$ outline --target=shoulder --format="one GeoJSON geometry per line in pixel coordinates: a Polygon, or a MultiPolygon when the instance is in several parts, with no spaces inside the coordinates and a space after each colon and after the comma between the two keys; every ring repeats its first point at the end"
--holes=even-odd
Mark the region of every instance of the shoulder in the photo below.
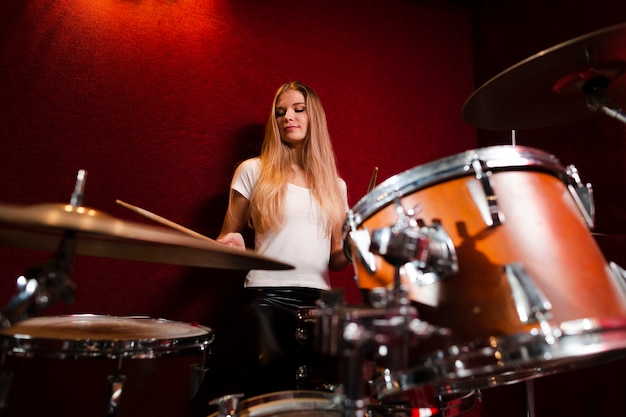
{"type": "Polygon", "coordinates": [[[238,168],[238,169],[245,170],[259,170],[261,166],[261,164],[260,157],[255,157],[248,159],[241,162],[238,168]]]}
{"type": "Polygon", "coordinates": [[[242,161],[237,168],[235,176],[238,177],[244,176],[247,177],[258,177],[260,171],[261,163],[259,157],[255,157],[242,161]]]}
{"type": "Polygon", "coordinates": [[[231,188],[244,196],[245,198],[250,199],[253,190],[260,176],[260,171],[261,167],[259,158],[252,158],[242,162],[237,168],[231,183],[231,188]]]}
{"type": "Polygon", "coordinates": [[[347,185],[344,179],[340,178],[337,179],[338,185],[339,187],[342,192],[345,193],[347,192],[347,185]]]}

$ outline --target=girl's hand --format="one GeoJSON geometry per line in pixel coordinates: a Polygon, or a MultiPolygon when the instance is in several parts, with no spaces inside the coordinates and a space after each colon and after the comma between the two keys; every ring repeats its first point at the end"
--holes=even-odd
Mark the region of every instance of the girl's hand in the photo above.
{"type": "Polygon", "coordinates": [[[226,246],[244,250],[246,249],[245,242],[243,237],[241,233],[236,233],[230,232],[232,233],[228,233],[222,237],[217,239],[217,243],[218,242],[226,246]]]}

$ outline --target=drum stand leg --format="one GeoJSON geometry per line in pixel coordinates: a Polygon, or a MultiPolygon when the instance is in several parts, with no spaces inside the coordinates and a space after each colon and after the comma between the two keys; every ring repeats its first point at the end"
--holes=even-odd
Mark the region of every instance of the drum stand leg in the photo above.
{"type": "Polygon", "coordinates": [[[534,384],[532,379],[530,379],[525,382],[524,388],[525,398],[525,417],[535,417],[534,390],[534,384]]]}
{"type": "Polygon", "coordinates": [[[362,375],[365,362],[363,357],[363,353],[358,348],[345,351],[343,357],[345,378],[344,376],[345,404],[344,417],[365,417],[367,414],[367,407],[369,403],[364,391],[364,382],[362,375]]]}

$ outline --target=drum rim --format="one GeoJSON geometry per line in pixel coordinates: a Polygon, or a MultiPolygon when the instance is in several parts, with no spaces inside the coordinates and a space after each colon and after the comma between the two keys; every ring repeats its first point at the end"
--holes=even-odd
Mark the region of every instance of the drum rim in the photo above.
{"type": "MultiPolygon", "coordinates": [[[[264,394],[243,400],[239,405],[239,410],[238,415],[244,417],[267,415],[268,410],[273,413],[279,412],[310,411],[339,411],[343,410],[344,400],[344,395],[331,392],[311,390],[287,390],[264,394]],[[279,407],[278,411],[275,407],[279,407]]],[[[209,417],[219,417],[219,411],[210,415],[209,417]]]]}
{"type": "Polygon", "coordinates": [[[565,169],[554,155],[535,148],[515,145],[499,145],[473,149],[417,166],[392,176],[378,185],[356,203],[351,210],[354,215],[354,221],[358,227],[374,214],[392,202],[394,198],[401,197],[444,181],[468,175],[469,167],[474,159],[478,158],[484,161],[488,170],[497,171],[507,168],[532,168],[553,173],[565,183],[567,179],[567,174],[565,169]]]}
{"type": "Polygon", "coordinates": [[[119,316],[88,314],[67,315],[32,318],[33,322],[51,320],[67,320],[68,325],[73,321],[88,321],[95,322],[109,320],[113,322],[139,323],[140,322],[153,324],[157,326],[178,325],[183,325],[189,328],[193,327],[197,331],[189,335],[160,337],[155,333],[155,337],[139,337],[131,338],[124,336],[118,338],[82,337],[62,337],[57,338],[31,335],[24,332],[8,333],[12,328],[3,329],[3,333],[0,333],[0,350],[9,356],[28,357],[39,357],[61,359],[90,357],[123,358],[153,358],[165,355],[181,355],[187,351],[206,350],[208,346],[214,340],[214,334],[209,327],[165,319],[160,319],[143,316],[119,316]]]}
{"type": "Polygon", "coordinates": [[[337,393],[313,390],[283,390],[285,391],[280,391],[263,394],[245,399],[240,402],[241,406],[249,406],[267,403],[287,399],[306,399],[310,398],[321,399],[334,400],[343,396],[337,393]]]}
{"type": "Polygon", "coordinates": [[[450,392],[457,392],[515,383],[539,376],[549,375],[563,370],[583,366],[590,361],[609,360],[615,356],[626,357],[626,318],[608,318],[606,319],[580,319],[562,322],[559,327],[562,333],[553,344],[547,343],[544,336],[535,331],[508,336],[493,337],[489,340],[483,340],[451,346],[434,352],[421,358],[419,366],[413,367],[406,371],[393,371],[386,375],[387,380],[393,380],[392,385],[380,378],[372,383],[380,400],[428,382],[436,386],[444,386],[450,392]],[[430,382],[423,376],[432,371],[433,378],[430,382]],[[574,327],[579,330],[571,331],[574,327]]]}

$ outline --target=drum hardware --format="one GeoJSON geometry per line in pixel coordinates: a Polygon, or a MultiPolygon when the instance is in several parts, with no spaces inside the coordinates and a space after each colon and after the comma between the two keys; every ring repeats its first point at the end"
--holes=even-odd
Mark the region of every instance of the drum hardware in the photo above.
{"type": "Polygon", "coordinates": [[[5,328],[29,317],[48,306],[59,299],[63,300],[67,304],[72,304],[74,300],[75,285],[70,278],[76,242],[75,232],[67,230],[63,235],[59,247],[50,261],[40,266],[31,268],[16,279],[17,292],[7,304],[0,314],[0,325],[5,328]]]}
{"type": "Polygon", "coordinates": [[[241,398],[243,398],[244,394],[230,394],[215,399],[210,401],[210,405],[217,406],[216,416],[223,417],[239,417],[240,406],[241,398]]]}
{"type": "MultiPolygon", "coordinates": [[[[484,199],[487,204],[486,209],[481,210],[482,216],[485,222],[488,227],[494,227],[503,224],[504,220],[503,215],[498,206],[497,202],[497,198],[493,190],[493,187],[489,178],[490,174],[490,171],[486,170],[486,164],[478,158],[471,160],[471,166],[475,173],[475,178],[481,183],[484,199]]],[[[473,195],[479,209],[485,207],[485,206],[481,200],[476,198],[476,194],[473,195]]],[[[477,190],[470,189],[470,191],[474,191],[475,194],[477,190]]]]}
{"type": "Polygon", "coordinates": [[[379,400],[376,405],[388,410],[391,416],[421,417],[425,416],[452,417],[468,415],[475,416],[482,416],[482,394],[480,390],[471,390],[459,393],[451,393],[446,391],[446,386],[436,384],[432,385],[428,380],[423,380],[416,374],[393,373],[386,370],[385,381],[380,378],[374,382],[376,396],[379,400]]]}
{"type": "Polygon", "coordinates": [[[622,289],[623,287],[626,292],[626,270],[614,262],[610,262],[609,265],[611,271],[613,275],[618,282],[622,284],[622,289]]]}
{"type": "Polygon", "coordinates": [[[503,71],[479,87],[466,101],[463,107],[463,118],[474,127],[495,130],[528,129],[547,127],[586,119],[600,113],[626,124],[626,115],[619,107],[624,105],[624,92],[626,88],[626,57],[623,46],[626,41],[626,24],[622,23],[586,34],[541,51],[503,71]]]}
{"type": "Polygon", "coordinates": [[[0,362],[0,415],[2,415],[8,403],[7,399],[13,377],[13,373],[4,369],[5,353],[2,353],[2,359],[0,362]]]}
{"type": "Polygon", "coordinates": [[[569,191],[580,210],[581,214],[585,220],[590,230],[595,226],[595,204],[594,202],[592,185],[590,183],[584,184],[581,179],[578,170],[575,166],[570,164],[566,168],[565,172],[569,180],[567,184],[569,191]]]}
{"type": "MultiPolygon", "coordinates": [[[[320,316],[320,312],[319,307],[315,306],[309,307],[299,307],[297,314],[298,324],[296,328],[295,337],[297,342],[304,347],[305,356],[304,362],[296,371],[297,390],[319,390],[327,392],[343,392],[342,376],[338,376],[340,372],[338,362],[333,358],[320,356],[317,347],[315,338],[318,331],[316,327],[320,316]]],[[[343,290],[330,290],[324,295],[329,303],[329,299],[334,298],[338,304],[343,301],[343,290]]]]}
{"type": "Polygon", "coordinates": [[[524,381],[524,391],[525,397],[524,408],[525,406],[524,415],[527,417],[535,417],[536,413],[535,412],[534,384],[534,381],[531,379],[524,381]]]}
{"type": "MultiPolygon", "coordinates": [[[[316,332],[317,350],[323,354],[339,358],[343,371],[343,388],[346,416],[364,416],[373,399],[369,393],[371,381],[364,383],[363,372],[375,357],[382,355],[391,367],[397,369],[406,369],[409,365],[408,348],[420,339],[425,339],[436,333],[445,334],[444,330],[432,326],[418,319],[416,309],[409,305],[406,293],[400,287],[400,291],[387,291],[384,296],[382,289],[375,291],[379,297],[379,304],[385,308],[360,308],[348,307],[335,297],[324,294],[318,303],[318,310],[316,332]],[[398,295],[402,295],[403,299],[398,299],[398,295]]],[[[425,368],[422,375],[424,381],[432,380],[433,374],[425,368]]]]}
{"type": "MultiPolygon", "coordinates": [[[[438,221],[434,221],[431,226],[426,226],[422,220],[414,218],[422,210],[419,206],[409,209],[404,209],[399,198],[395,198],[394,201],[397,218],[396,223],[390,227],[379,228],[372,231],[369,251],[373,254],[382,256],[385,261],[394,266],[394,289],[399,290],[401,286],[400,277],[402,268],[409,264],[419,272],[419,278],[414,279],[431,283],[457,272],[458,266],[454,245],[446,232],[438,221]]],[[[399,295],[398,300],[402,300],[403,296],[399,295]]]]}
{"type": "Polygon", "coordinates": [[[108,405],[105,416],[108,417],[113,417],[117,415],[118,408],[122,397],[124,384],[126,380],[126,375],[109,375],[107,378],[109,397],[108,405]]]}
{"type": "Polygon", "coordinates": [[[626,114],[618,107],[613,104],[606,95],[605,92],[609,85],[610,80],[607,75],[602,74],[585,82],[582,89],[586,96],[586,103],[589,109],[595,112],[600,112],[621,122],[626,124],[626,114]]]}
{"type": "Polygon", "coordinates": [[[521,322],[528,324],[538,324],[545,337],[548,344],[554,344],[555,340],[551,326],[548,321],[551,317],[550,312],[552,305],[543,293],[536,285],[520,263],[513,263],[505,266],[505,271],[511,291],[515,306],[521,322]]]}
{"type": "MultiPolygon", "coordinates": [[[[75,230],[64,230],[59,245],[52,259],[48,262],[40,266],[31,268],[22,275],[17,278],[17,293],[7,304],[0,314],[0,326],[6,328],[21,320],[25,319],[59,299],[68,304],[73,304],[75,297],[75,285],[70,278],[73,267],[73,260],[77,244],[75,230]]],[[[70,205],[74,210],[82,204],[86,178],[86,170],[79,170],[74,190],[70,198],[70,205]]]]}

